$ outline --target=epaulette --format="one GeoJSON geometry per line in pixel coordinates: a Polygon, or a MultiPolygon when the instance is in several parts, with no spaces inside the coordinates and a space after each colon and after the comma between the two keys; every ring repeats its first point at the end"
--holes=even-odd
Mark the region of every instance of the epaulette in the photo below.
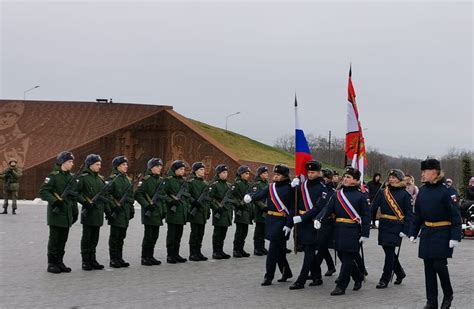
{"type": "Polygon", "coordinates": [[[59,171],[53,171],[49,174],[55,176],[59,174],[59,171]]]}
{"type": "Polygon", "coordinates": [[[146,180],[150,178],[152,176],[148,174],[149,175],[147,175],[142,179],[145,180],[146,180]]]}
{"type": "Polygon", "coordinates": [[[218,183],[220,181],[217,180],[213,182],[209,185],[212,186],[218,183]]]}
{"type": "Polygon", "coordinates": [[[98,175],[101,180],[105,181],[105,177],[101,175],[98,175]]]}
{"type": "Polygon", "coordinates": [[[82,177],[89,175],[89,173],[85,172],[81,174],[81,178],[82,177]]]}

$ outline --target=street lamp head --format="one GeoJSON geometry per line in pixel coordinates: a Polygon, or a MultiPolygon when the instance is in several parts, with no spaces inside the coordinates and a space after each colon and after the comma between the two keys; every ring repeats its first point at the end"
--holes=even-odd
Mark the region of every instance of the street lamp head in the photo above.
{"type": "Polygon", "coordinates": [[[33,88],[35,89],[40,87],[40,85],[37,85],[33,88]]]}

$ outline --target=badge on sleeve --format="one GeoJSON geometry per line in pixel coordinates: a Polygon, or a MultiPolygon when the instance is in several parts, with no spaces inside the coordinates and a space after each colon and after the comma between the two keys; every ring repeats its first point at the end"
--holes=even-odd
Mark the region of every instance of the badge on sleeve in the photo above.
{"type": "Polygon", "coordinates": [[[322,199],[326,199],[327,193],[326,192],[322,192],[322,199]]]}
{"type": "Polygon", "coordinates": [[[46,177],[44,182],[45,184],[49,183],[50,179],[49,177],[46,177]]]}

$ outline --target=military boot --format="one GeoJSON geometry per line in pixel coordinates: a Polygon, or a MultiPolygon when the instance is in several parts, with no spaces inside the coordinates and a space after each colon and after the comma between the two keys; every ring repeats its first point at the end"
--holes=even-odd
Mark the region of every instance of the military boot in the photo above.
{"type": "Polygon", "coordinates": [[[149,248],[146,248],[142,247],[141,265],[150,266],[154,265],[150,259],[149,248]]]}
{"type": "Polygon", "coordinates": [[[179,246],[175,246],[175,252],[174,256],[175,256],[177,262],[180,263],[184,263],[188,260],[187,259],[182,257],[179,255],[179,251],[180,247],[179,246]]]}
{"type": "Polygon", "coordinates": [[[8,208],[4,206],[4,211],[0,213],[1,214],[8,214],[7,209],[8,208]]]}
{"type": "Polygon", "coordinates": [[[67,272],[67,273],[71,272],[71,268],[70,268],[65,265],[63,261],[64,253],[62,253],[62,254],[58,256],[58,264],[57,264],[61,271],[62,272],[67,272]]]}
{"type": "Polygon", "coordinates": [[[150,249],[149,255],[149,259],[152,263],[154,265],[160,265],[161,263],[162,262],[154,258],[154,248],[150,248],[149,251],[150,249]]]}
{"type": "Polygon", "coordinates": [[[55,256],[48,254],[48,263],[47,272],[53,273],[57,274],[62,272],[61,271],[57,264],[57,261],[55,256]]]}
{"type": "Polygon", "coordinates": [[[82,258],[82,269],[85,271],[89,271],[93,270],[93,268],[90,262],[90,254],[88,253],[83,253],[81,254],[82,258]]]}
{"type": "Polygon", "coordinates": [[[93,252],[90,256],[90,263],[93,268],[94,269],[99,270],[104,269],[104,265],[99,264],[97,260],[96,259],[96,254],[94,253],[93,252]]]}
{"type": "Polygon", "coordinates": [[[201,247],[199,245],[198,250],[198,255],[202,262],[203,261],[207,261],[208,259],[207,257],[203,255],[201,251],[201,247]]]}
{"type": "Polygon", "coordinates": [[[190,245],[190,253],[189,260],[192,261],[201,261],[201,259],[199,255],[198,251],[195,245],[190,245]]]}
{"type": "Polygon", "coordinates": [[[16,208],[12,209],[12,214],[15,215],[16,215],[16,209],[14,209],[16,208]]]}
{"type": "Polygon", "coordinates": [[[121,251],[118,256],[118,258],[122,266],[120,267],[129,267],[130,265],[129,263],[123,260],[122,255],[123,254],[122,251],[121,251]]]}
{"type": "Polygon", "coordinates": [[[118,256],[115,251],[109,251],[110,259],[110,261],[109,266],[113,268],[118,268],[122,267],[122,265],[119,259],[118,260],[118,256]]]}
{"type": "Polygon", "coordinates": [[[250,254],[244,250],[244,245],[243,243],[240,247],[240,251],[243,257],[250,257],[250,254]]]}

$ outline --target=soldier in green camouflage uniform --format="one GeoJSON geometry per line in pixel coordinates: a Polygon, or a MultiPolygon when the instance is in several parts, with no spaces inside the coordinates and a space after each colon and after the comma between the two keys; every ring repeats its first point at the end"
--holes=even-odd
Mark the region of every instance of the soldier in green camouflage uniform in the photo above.
{"type": "Polygon", "coordinates": [[[190,211],[188,216],[188,220],[191,224],[191,231],[189,240],[190,252],[189,260],[194,261],[204,261],[209,259],[201,253],[202,242],[204,235],[206,222],[210,216],[210,188],[208,184],[204,179],[205,171],[205,165],[201,162],[195,162],[192,166],[192,174],[191,179],[189,182],[189,190],[192,200],[190,211]]]}
{"type": "MultiPolygon", "coordinates": [[[[266,207],[265,203],[261,201],[256,201],[258,202],[254,202],[254,215],[255,227],[253,241],[254,239],[254,255],[261,256],[265,255],[269,252],[265,248],[265,214],[264,210],[266,207]]],[[[261,190],[268,188],[268,176],[269,178],[268,168],[265,166],[260,166],[256,172],[256,176],[252,185],[252,191],[255,193],[261,190]]]]}
{"type": "Polygon", "coordinates": [[[14,215],[16,214],[17,204],[19,185],[18,180],[22,175],[22,171],[17,165],[18,162],[14,159],[10,159],[8,163],[8,167],[0,173],[0,179],[2,179],[4,183],[4,202],[3,206],[4,210],[1,214],[7,214],[8,200],[11,196],[12,204],[12,214],[14,215]]]}
{"type": "Polygon", "coordinates": [[[216,174],[211,185],[210,193],[211,201],[211,206],[213,213],[212,223],[214,228],[212,239],[213,243],[213,259],[227,259],[231,256],[223,251],[224,242],[228,228],[232,223],[232,204],[225,201],[230,199],[226,197],[230,188],[230,184],[227,182],[228,172],[228,166],[221,164],[215,168],[216,174]]]}
{"type": "Polygon", "coordinates": [[[253,204],[247,204],[243,202],[243,197],[250,192],[251,187],[249,182],[250,176],[250,167],[243,165],[237,169],[235,184],[231,188],[230,193],[232,196],[235,213],[235,217],[234,222],[236,226],[233,245],[233,257],[237,258],[248,257],[251,255],[244,250],[245,240],[248,234],[248,226],[252,224],[253,212],[253,204]]]}
{"type": "Polygon", "coordinates": [[[109,245],[110,267],[116,268],[127,267],[131,264],[123,260],[123,246],[129,222],[134,216],[135,210],[134,211],[133,185],[127,175],[128,167],[128,159],[124,156],[116,156],[112,162],[112,173],[107,180],[113,183],[110,188],[109,202],[110,214],[106,213],[110,227],[109,245]]]}
{"type": "Polygon", "coordinates": [[[164,202],[161,195],[161,190],[166,183],[160,175],[163,165],[161,158],[153,158],[148,161],[146,175],[143,180],[139,184],[134,197],[141,206],[141,220],[144,227],[144,235],[142,243],[142,249],[141,264],[149,266],[156,265],[160,265],[162,262],[154,258],[154,250],[159,234],[159,228],[163,225],[162,221],[165,216],[166,211],[164,202]]]}
{"type": "Polygon", "coordinates": [[[47,212],[47,223],[49,227],[48,254],[48,265],[47,272],[54,273],[69,272],[72,270],[64,264],[63,259],[65,253],[64,249],[67,241],[70,227],[77,221],[78,215],[77,203],[74,197],[74,192],[76,185],[74,182],[74,177],[71,172],[73,165],[74,155],[70,152],[64,151],[57,155],[56,163],[52,172],[46,177],[39,193],[42,200],[48,201],[47,212]]]}
{"type": "Polygon", "coordinates": [[[81,244],[82,270],[89,271],[95,269],[103,269],[104,265],[99,264],[96,259],[96,249],[99,239],[100,228],[103,224],[104,220],[104,208],[107,203],[98,196],[105,186],[105,178],[99,174],[102,159],[98,154],[89,154],[86,158],[84,164],[84,168],[79,180],[77,187],[78,199],[82,206],[81,215],[81,222],[83,227],[82,232],[81,244]]]}
{"type": "Polygon", "coordinates": [[[167,197],[167,209],[166,220],[168,227],[166,243],[167,249],[167,263],[173,264],[186,262],[187,260],[179,255],[180,244],[183,232],[183,228],[187,221],[187,217],[189,209],[189,205],[190,195],[188,189],[188,181],[183,177],[185,172],[185,163],[181,160],[175,160],[172,164],[168,173],[168,177],[162,191],[167,197]]]}

